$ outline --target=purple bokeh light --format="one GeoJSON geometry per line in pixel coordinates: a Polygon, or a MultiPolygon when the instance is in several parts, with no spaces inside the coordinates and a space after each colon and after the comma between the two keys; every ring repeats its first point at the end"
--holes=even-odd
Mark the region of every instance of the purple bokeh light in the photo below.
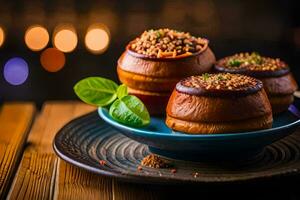
{"type": "Polygon", "coordinates": [[[15,57],[10,59],[6,62],[6,63],[4,67],[4,77],[7,82],[13,85],[20,85],[24,83],[28,77],[29,69],[28,70],[28,65],[25,60],[19,57],[15,57]]]}

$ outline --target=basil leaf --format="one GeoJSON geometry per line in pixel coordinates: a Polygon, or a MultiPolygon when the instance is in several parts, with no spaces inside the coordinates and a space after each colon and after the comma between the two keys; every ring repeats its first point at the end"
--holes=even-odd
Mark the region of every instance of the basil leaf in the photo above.
{"type": "Polygon", "coordinates": [[[97,77],[89,77],[80,81],[74,86],[74,90],[77,96],[83,101],[88,104],[89,104],[102,107],[102,106],[106,106],[112,103],[117,97],[117,91],[118,85],[113,81],[105,78],[97,77]]]}
{"type": "Polygon", "coordinates": [[[142,127],[148,125],[150,122],[150,116],[147,110],[147,109],[140,99],[136,97],[131,95],[126,95],[128,96],[125,96],[120,99],[118,99],[110,106],[109,113],[112,118],[117,121],[124,124],[135,127],[142,127]]]}
{"type": "Polygon", "coordinates": [[[120,85],[117,89],[117,95],[119,99],[120,99],[125,96],[129,94],[128,93],[127,86],[124,84],[120,85]]]}

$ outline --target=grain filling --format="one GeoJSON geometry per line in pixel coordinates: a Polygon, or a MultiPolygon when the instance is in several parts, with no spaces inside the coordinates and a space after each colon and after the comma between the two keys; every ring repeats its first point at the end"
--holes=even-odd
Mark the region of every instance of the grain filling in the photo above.
{"type": "Polygon", "coordinates": [[[153,30],[153,29],[146,31],[140,36],[130,43],[130,49],[135,52],[141,54],[145,55],[149,57],[158,58],[171,58],[188,56],[194,53],[199,52],[207,48],[208,40],[198,37],[193,36],[187,32],[182,32],[170,29],[165,28],[163,29],[153,30]]]}

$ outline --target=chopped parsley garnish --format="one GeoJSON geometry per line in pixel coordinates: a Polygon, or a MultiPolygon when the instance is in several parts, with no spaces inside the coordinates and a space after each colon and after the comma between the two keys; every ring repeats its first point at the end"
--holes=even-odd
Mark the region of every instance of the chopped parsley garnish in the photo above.
{"type": "Polygon", "coordinates": [[[204,81],[209,80],[207,79],[211,76],[209,75],[211,74],[206,73],[202,74],[202,79],[203,77],[204,81]]]}
{"type": "Polygon", "coordinates": [[[229,60],[228,64],[233,67],[239,67],[243,62],[239,60],[237,60],[231,59],[233,60],[229,60]]]}
{"type": "Polygon", "coordinates": [[[160,38],[161,37],[161,33],[158,31],[156,31],[157,38],[160,38]]]}
{"type": "Polygon", "coordinates": [[[251,55],[250,61],[251,60],[252,60],[257,64],[262,64],[262,59],[260,55],[256,52],[252,52],[251,55]]]}
{"type": "Polygon", "coordinates": [[[224,80],[226,79],[221,75],[220,74],[217,78],[217,80],[221,80],[219,81],[224,80]]]}

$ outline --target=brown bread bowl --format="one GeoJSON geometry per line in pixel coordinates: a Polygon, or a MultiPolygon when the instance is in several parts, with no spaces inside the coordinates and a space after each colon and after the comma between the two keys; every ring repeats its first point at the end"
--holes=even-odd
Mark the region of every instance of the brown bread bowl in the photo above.
{"type": "Polygon", "coordinates": [[[205,74],[201,76],[194,76],[186,78],[178,82],[169,100],[166,111],[167,115],[166,120],[166,125],[172,129],[177,131],[184,132],[188,134],[206,134],[229,133],[249,131],[263,129],[271,128],[273,120],[271,106],[261,81],[254,78],[237,74],[221,73],[219,74],[205,74]]]}
{"type": "Polygon", "coordinates": [[[188,76],[201,74],[210,71],[215,61],[215,56],[208,46],[208,40],[201,38],[192,37],[189,33],[179,32],[168,29],[160,29],[158,30],[154,30],[146,31],[140,36],[128,44],[125,51],[121,56],[118,61],[117,71],[120,81],[128,86],[130,93],[138,96],[145,104],[151,114],[164,114],[167,102],[170,95],[177,82],[181,79],[188,76]],[[180,39],[182,46],[176,44],[180,39]],[[160,36],[155,38],[159,32],[160,36]],[[188,44],[183,44],[185,40],[188,44]],[[179,50],[175,48],[182,48],[179,50]]]}
{"type": "Polygon", "coordinates": [[[288,109],[289,105],[293,103],[294,99],[293,93],[297,90],[298,87],[296,82],[287,64],[279,59],[274,59],[266,57],[261,56],[256,53],[240,53],[232,56],[226,57],[218,61],[215,65],[215,70],[219,72],[226,72],[243,74],[247,75],[252,76],[259,79],[263,82],[264,88],[269,98],[272,108],[274,114],[282,112],[288,109]]]}

